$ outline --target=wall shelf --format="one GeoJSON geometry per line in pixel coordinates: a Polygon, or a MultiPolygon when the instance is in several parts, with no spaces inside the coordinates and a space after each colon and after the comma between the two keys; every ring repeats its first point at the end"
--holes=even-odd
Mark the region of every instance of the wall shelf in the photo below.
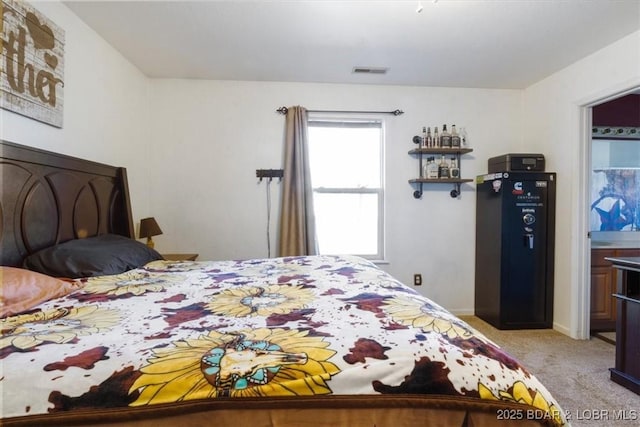
{"type": "Polygon", "coordinates": [[[434,179],[418,178],[416,179],[409,179],[409,183],[413,184],[420,183],[427,184],[450,183],[460,183],[473,182],[473,179],[460,179],[446,178],[434,179]]]}
{"type": "Polygon", "coordinates": [[[409,153],[410,155],[431,154],[445,154],[443,155],[451,154],[455,154],[460,155],[472,152],[474,150],[471,148],[438,148],[434,147],[432,148],[418,148],[410,150],[409,153]]]}
{"type": "Polygon", "coordinates": [[[421,147],[409,151],[408,154],[419,158],[419,178],[411,179],[407,182],[419,188],[413,192],[414,199],[421,199],[423,192],[423,184],[454,184],[454,189],[450,192],[451,198],[458,198],[461,193],[461,184],[469,182],[473,182],[473,179],[453,178],[427,178],[423,177],[423,157],[431,154],[445,156],[452,156],[456,159],[458,167],[461,172],[461,156],[473,151],[473,149],[460,147],[451,148],[435,147],[421,147]]]}

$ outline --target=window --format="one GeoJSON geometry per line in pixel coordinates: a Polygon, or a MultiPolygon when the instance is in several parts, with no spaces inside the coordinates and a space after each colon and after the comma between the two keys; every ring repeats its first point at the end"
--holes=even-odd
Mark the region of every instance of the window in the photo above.
{"type": "Polygon", "coordinates": [[[326,119],[310,117],[308,125],[310,171],[314,197],[314,205],[319,253],[324,254],[352,254],[375,260],[382,260],[384,256],[384,180],[383,176],[384,128],[382,119],[326,119]]]}

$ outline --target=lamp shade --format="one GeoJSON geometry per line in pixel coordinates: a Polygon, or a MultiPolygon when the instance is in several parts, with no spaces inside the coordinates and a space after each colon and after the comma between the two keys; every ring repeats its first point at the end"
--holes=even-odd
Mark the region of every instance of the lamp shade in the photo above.
{"type": "Polygon", "coordinates": [[[152,236],[162,235],[162,231],[159,226],[154,217],[147,218],[141,219],[139,233],[139,238],[148,238],[152,236]]]}

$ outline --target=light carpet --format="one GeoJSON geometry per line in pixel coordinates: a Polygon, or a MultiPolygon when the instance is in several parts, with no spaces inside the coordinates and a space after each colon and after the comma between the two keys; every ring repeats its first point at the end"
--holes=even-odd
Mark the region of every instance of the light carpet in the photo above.
{"type": "Polygon", "coordinates": [[[610,380],[609,369],[615,366],[615,346],[599,339],[575,340],[552,329],[532,330],[499,330],[475,316],[458,316],[463,320],[497,344],[517,359],[544,384],[567,414],[572,427],[595,426],[628,427],[640,425],[640,396],[610,380]]]}

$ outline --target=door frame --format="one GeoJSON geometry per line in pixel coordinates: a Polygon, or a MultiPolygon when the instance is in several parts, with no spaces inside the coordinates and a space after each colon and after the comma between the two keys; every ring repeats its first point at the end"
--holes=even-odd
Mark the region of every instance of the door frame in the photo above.
{"type": "Polygon", "coordinates": [[[590,335],[591,283],[591,245],[589,237],[590,221],[590,208],[591,172],[592,165],[591,152],[592,126],[592,107],[611,100],[636,92],[640,90],[640,78],[617,85],[590,95],[577,102],[579,110],[580,124],[578,152],[579,165],[578,180],[578,206],[580,206],[577,217],[576,255],[574,258],[578,267],[576,294],[576,308],[574,312],[575,338],[580,339],[589,339],[590,335]]]}

